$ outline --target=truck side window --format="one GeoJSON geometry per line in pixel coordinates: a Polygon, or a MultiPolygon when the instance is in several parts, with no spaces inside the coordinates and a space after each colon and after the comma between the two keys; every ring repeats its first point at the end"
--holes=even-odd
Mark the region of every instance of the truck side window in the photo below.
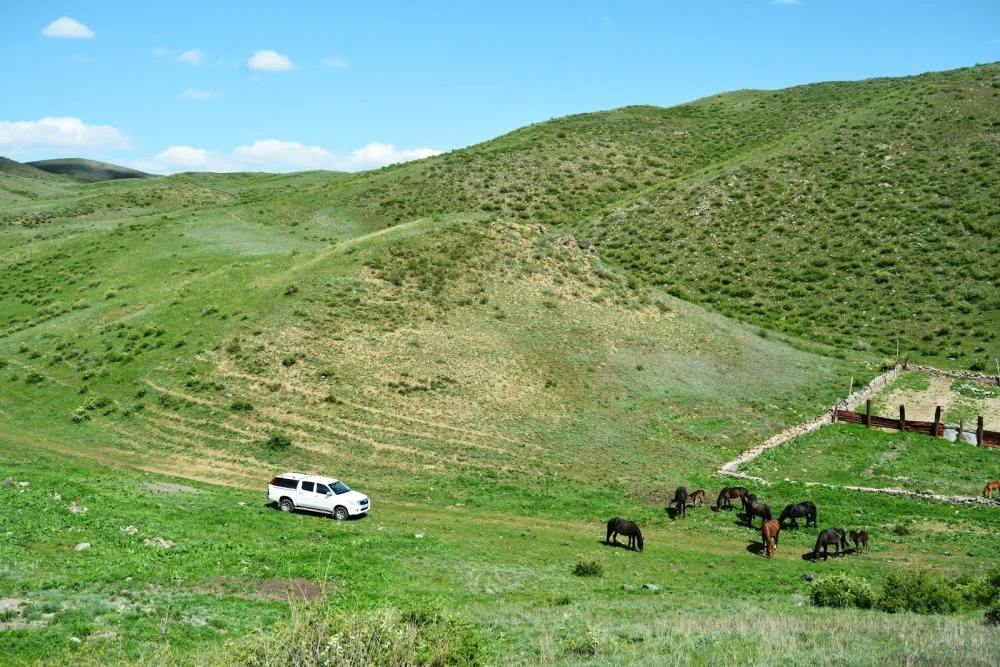
{"type": "Polygon", "coordinates": [[[326,485],[321,484],[316,484],[316,493],[324,495],[331,493],[329,489],[326,485]]]}
{"type": "Polygon", "coordinates": [[[301,485],[301,490],[308,492],[313,492],[314,488],[314,482],[307,482],[303,481],[301,485]]]}

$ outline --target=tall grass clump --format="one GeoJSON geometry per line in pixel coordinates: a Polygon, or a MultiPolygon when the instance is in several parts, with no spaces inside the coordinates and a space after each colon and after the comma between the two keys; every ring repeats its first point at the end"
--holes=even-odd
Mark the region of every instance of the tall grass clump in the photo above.
{"type": "Polygon", "coordinates": [[[261,667],[296,665],[303,667],[362,665],[396,666],[433,665],[479,665],[485,662],[484,642],[468,623],[458,617],[437,610],[402,613],[391,608],[359,613],[338,612],[319,602],[302,608],[293,608],[292,619],[278,624],[275,631],[231,644],[219,664],[224,666],[261,667]]]}

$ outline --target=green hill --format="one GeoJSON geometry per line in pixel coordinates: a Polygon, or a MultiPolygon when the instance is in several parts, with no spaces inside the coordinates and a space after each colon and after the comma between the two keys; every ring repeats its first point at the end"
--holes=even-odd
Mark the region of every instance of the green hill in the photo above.
{"type": "Polygon", "coordinates": [[[65,175],[79,182],[88,183],[123,179],[152,178],[153,175],[133,169],[99,161],[77,158],[64,158],[37,161],[26,163],[41,170],[51,173],[65,175]]]}
{"type": "Polygon", "coordinates": [[[49,173],[26,164],[20,163],[0,156],[0,208],[7,204],[30,202],[60,194],[72,183],[70,179],[49,173]]]}

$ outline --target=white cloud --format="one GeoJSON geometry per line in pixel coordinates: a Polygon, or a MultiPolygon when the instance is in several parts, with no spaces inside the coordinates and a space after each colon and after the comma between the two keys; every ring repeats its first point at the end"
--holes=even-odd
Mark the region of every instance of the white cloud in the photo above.
{"type": "Polygon", "coordinates": [[[292,69],[294,65],[288,56],[283,55],[271,50],[260,50],[254,52],[252,57],[248,61],[248,66],[254,69],[265,71],[286,71],[292,69]]]}
{"type": "Polygon", "coordinates": [[[194,48],[177,55],[177,60],[195,66],[201,65],[205,55],[203,51],[197,48],[194,48]]]}
{"type": "Polygon", "coordinates": [[[347,69],[349,66],[348,62],[344,59],[340,57],[330,57],[322,60],[322,64],[328,67],[342,69],[347,69]]]}
{"type": "Polygon", "coordinates": [[[87,39],[95,37],[94,32],[85,25],[71,18],[64,16],[54,21],[48,25],[42,30],[42,34],[48,37],[59,38],[85,38],[87,39]]]}
{"type": "Polygon", "coordinates": [[[428,148],[398,150],[393,145],[374,142],[343,155],[318,146],[309,146],[298,142],[270,139],[256,141],[251,144],[237,147],[228,154],[185,146],[171,147],[152,158],[134,161],[132,167],[155,173],[173,173],[181,171],[216,171],[223,172],[246,171],[275,171],[279,172],[320,169],[343,171],[358,171],[438,155],[441,151],[428,148]]]}
{"type": "Polygon", "coordinates": [[[188,88],[178,95],[178,99],[189,100],[204,100],[216,98],[221,96],[221,93],[191,88],[188,88]]]}
{"type": "Polygon", "coordinates": [[[72,117],[46,117],[36,121],[0,121],[0,149],[16,152],[53,148],[99,148],[103,149],[114,148],[122,149],[130,148],[130,140],[123,132],[109,125],[88,125],[78,118],[72,117]]]}

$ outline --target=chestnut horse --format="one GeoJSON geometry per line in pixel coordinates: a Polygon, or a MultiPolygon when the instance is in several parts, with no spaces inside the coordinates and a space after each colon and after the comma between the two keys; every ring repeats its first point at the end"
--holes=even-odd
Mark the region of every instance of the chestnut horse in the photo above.
{"type": "Polygon", "coordinates": [[[706,493],[705,489],[699,489],[695,491],[690,493],[688,497],[688,500],[691,506],[695,506],[699,504],[703,504],[706,493]]]}
{"type": "Polygon", "coordinates": [[[778,547],[778,539],[781,528],[781,524],[778,520],[772,519],[767,521],[763,522],[761,530],[762,541],[764,546],[764,555],[768,558],[772,558],[778,547]]]}
{"type": "Polygon", "coordinates": [[[725,507],[732,508],[731,499],[736,498],[744,499],[748,493],[747,489],[743,487],[725,487],[719,492],[715,507],[717,511],[725,507]]]}
{"type": "Polygon", "coordinates": [[[861,553],[862,549],[867,553],[868,547],[868,535],[867,531],[851,531],[849,534],[850,539],[855,543],[855,553],[861,553]]]}
{"type": "Polygon", "coordinates": [[[984,498],[991,498],[993,491],[1000,491],[1000,480],[989,482],[985,487],[982,494],[984,498]]]}
{"type": "Polygon", "coordinates": [[[847,547],[846,536],[844,529],[838,527],[827,529],[821,532],[818,537],[812,554],[813,560],[817,560],[819,555],[820,548],[823,548],[824,561],[828,560],[828,547],[832,544],[835,548],[835,556],[839,551],[840,555],[844,555],[847,547]]]}

